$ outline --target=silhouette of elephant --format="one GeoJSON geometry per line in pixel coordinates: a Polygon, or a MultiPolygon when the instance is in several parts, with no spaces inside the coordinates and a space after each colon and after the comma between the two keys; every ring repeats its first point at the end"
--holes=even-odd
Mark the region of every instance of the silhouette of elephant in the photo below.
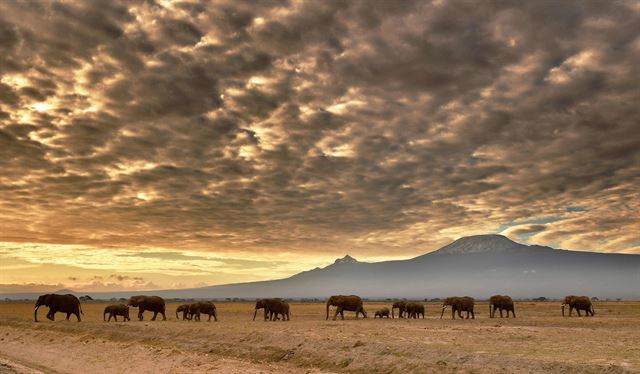
{"type": "Polygon", "coordinates": [[[200,302],[193,304],[189,305],[189,319],[193,319],[197,321],[200,321],[201,314],[208,315],[208,321],[211,321],[212,316],[217,323],[217,311],[215,303],[206,301],[208,302],[200,302]]]}
{"type": "Polygon", "coordinates": [[[594,316],[595,312],[590,298],[586,296],[578,296],[570,295],[565,297],[561,306],[562,308],[562,316],[564,316],[565,305],[569,305],[569,316],[572,316],[572,311],[574,308],[577,312],[579,317],[581,316],[580,311],[583,310],[585,311],[585,316],[594,316]]]}
{"type": "Polygon", "coordinates": [[[112,317],[117,323],[117,316],[122,316],[125,321],[130,321],[129,312],[129,306],[122,304],[116,304],[114,305],[110,305],[105,307],[103,315],[103,321],[111,322],[110,321],[112,317]],[[107,321],[106,317],[106,313],[109,313],[109,317],[107,321]]]}
{"type": "Polygon", "coordinates": [[[445,310],[447,306],[451,306],[452,310],[452,319],[456,319],[455,318],[456,311],[461,319],[463,318],[461,312],[466,310],[466,318],[469,319],[469,314],[471,314],[471,318],[475,319],[474,309],[474,305],[475,301],[473,298],[466,296],[463,297],[449,297],[444,300],[440,319],[442,319],[445,310]]]}
{"type": "Polygon", "coordinates": [[[175,312],[176,314],[176,319],[180,320],[179,313],[182,313],[182,320],[186,320],[189,319],[189,305],[191,304],[182,304],[177,307],[175,312]]]}
{"type": "Polygon", "coordinates": [[[514,303],[511,297],[507,296],[499,295],[495,295],[490,297],[489,302],[489,310],[490,318],[494,318],[496,309],[500,311],[500,318],[503,318],[503,310],[507,311],[506,317],[509,318],[510,311],[515,319],[516,317],[515,312],[514,303]]]}
{"type": "Polygon", "coordinates": [[[49,311],[46,316],[49,320],[54,321],[55,319],[55,313],[60,312],[66,313],[66,319],[69,320],[71,314],[75,314],[79,323],[81,320],[80,314],[83,314],[79,300],[76,296],[69,294],[62,295],[56,294],[47,294],[39,296],[34,307],[34,318],[35,322],[38,322],[37,317],[38,307],[45,306],[49,307],[49,311]]]}
{"type": "Polygon", "coordinates": [[[384,308],[377,310],[374,314],[374,319],[379,317],[380,318],[387,317],[385,318],[390,318],[390,311],[388,308],[384,307],[384,308]]]}
{"type": "Polygon", "coordinates": [[[397,308],[399,312],[399,318],[404,318],[404,313],[406,312],[406,308],[407,302],[403,301],[397,301],[392,304],[391,312],[392,318],[395,318],[394,314],[394,310],[397,308]]]}
{"type": "Polygon", "coordinates": [[[363,303],[362,299],[358,296],[354,295],[334,295],[329,298],[326,303],[326,321],[329,317],[329,310],[330,306],[336,306],[337,308],[333,320],[337,320],[337,315],[340,314],[342,320],[344,320],[344,311],[354,311],[356,314],[356,319],[358,319],[359,313],[362,313],[364,318],[367,318],[367,314],[363,307],[363,303]]]}
{"type": "Polygon", "coordinates": [[[166,320],[165,310],[166,308],[164,299],[158,296],[152,296],[141,295],[129,297],[127,306],[139,307],[138,317],[141,322],[143,319],[143,313],[146,311],[150,311],[154,313],[154,314],[151,320],[155,322],[158,313],[162,314],[164,320],[166,320]]]}
{"type": "Polygon", "coordinates": [[[290,319],[290,309],[289,304],[285,301],[279,298],[266,298],[257,300],[255,306],[253,320],[255,320],[257,313],[259,309],[264,309],[264,321],[271,320],[275,321],[278,319],[278,315],[282,315],[282,320],[285,321],[290,319]]]}
{"type": "Polygon", "coordinates": [[[411,318],[418,319],[420,315],[421,315],[424,320],[425,316],[425,308],[423,304],[412,302],[410,302],[406,304],[406,308],[407,318],[411,318]]]}

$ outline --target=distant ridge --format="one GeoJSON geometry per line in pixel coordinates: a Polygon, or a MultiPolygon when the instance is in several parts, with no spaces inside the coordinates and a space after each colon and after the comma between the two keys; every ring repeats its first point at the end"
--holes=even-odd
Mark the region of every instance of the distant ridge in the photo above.
{"type": "Polygon", "coordinates": [[[460,254],[493,252],[494,253],[514,252],[532,249],[543,250],[554,250],[553,248],[534,245],[530,246],[517,243],[502,235],[480,235],[464,237],[457,240],[445,246],[438,250],[422,256],[433,254],[460,254]]]}
{"type": "MultiPolygon", "coordinates": [[[[548,297],[557,298],[570,294],[581,294],[605,298],[627,298],[640,299],[640,255],[630,254],[612,254],[561,250],[535,245],[530,246],[517,243],[501,235],[480,235],[461,238],[435,251],[408,260],[388,261],[374,263],[360,262],[348,254],[328,266],[304,271],[284,279],[223,285],[189,289],[146,291],[88,293],[94,298],[104,299],[126,297],[136,294],[153,294],[169,298],[198,298],[209,299],[274,297],[297,298],[323,298],[333,294],[356,294],[368,298],[438,298],[454,295],[468,295],[480,298],[486,298],[494,294],[507,294],[516,298],[548,297]]],[[[36,298],[37,293],[25,294],[2,294],[1,298],[36,298]]]]}

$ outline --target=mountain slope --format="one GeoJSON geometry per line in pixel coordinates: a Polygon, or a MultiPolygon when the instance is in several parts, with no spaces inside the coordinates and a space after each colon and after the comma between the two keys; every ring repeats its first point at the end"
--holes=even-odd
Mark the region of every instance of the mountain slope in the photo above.
{"type": "MultiPolygon", "coordinates": [[[[407,260],[372,263],[360,262],[348,255],[324,268],[318,268],[300,273],[285,279],[215,286],[193,289],[146,292],[168,297],[185,298],[252,298],[276,296],[292,298],[322,298],[332,294],[355,294],[372,298],[433,298],[454,295],[467,295],[483,298],[497,293],[508,294],[514,297],[561,297],[567,294],[583,294],[601,297],[640,298],[640,255],[622,254],[611,254],[558,250],[548,247],[522,245],[500,235],[484,235],[462,238],[436,251],[407,260]]],[[[96,297],[124,297],[142,292],[91,294],[96,297]]]]}

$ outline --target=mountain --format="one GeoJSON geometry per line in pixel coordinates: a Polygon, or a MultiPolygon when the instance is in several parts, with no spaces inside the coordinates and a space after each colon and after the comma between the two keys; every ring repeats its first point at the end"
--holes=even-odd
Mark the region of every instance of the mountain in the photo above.
{"type": "Polygon", "coordinates": [[[462,238],[436,251],[406,260],[371,263],[361,262],[348,255],[323,268],[317,268],[297,274],[285,279],[214,286],[191,289],[137,292],[91,293],[94,298],[127,297],[134,294],[155,294],[170,298],[248,298],[271,297],[302,298],[323,298],[333,294],[355,294],[370,298],[440,298],[452,295],[468,295],[483,299],[494,294],[507,294],[517,298],[544,297],[557,298],[570,294],[581,294],[606,298],[640,298],[640,255],[628,254],[613,254],[560,250],[542,246],[520,244],[500,235],[481,235],[462,238]]]}

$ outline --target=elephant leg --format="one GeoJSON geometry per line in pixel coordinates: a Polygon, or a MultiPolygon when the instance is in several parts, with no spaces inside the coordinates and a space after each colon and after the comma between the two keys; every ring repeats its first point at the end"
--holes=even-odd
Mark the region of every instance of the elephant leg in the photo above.
{"type": "MultiPolygon", "coordinates": [[[[500,314],[500,318],[503,318],[503,310],[501,307],[499,310],[500,314]]],[[[507,319],[508,317],[508,310],[507,312],[507,319]]]]}
{"type": "Polygon", "coordinates": [[[578,317],[581,317],[580,309],[578,308],[576,308],[576,311],[578,315],[578,317]]]}
{"type": "Polygon", "coordinates": [[[143,319],[143,310],[140,310],[138,314],[138,317],[141,322],[143,319]]]}
{"type": "Polygon", "coordinates": [[[456,309],[454,308],[452,308],[452,319],[456,320],[455,319],[456,309]]]}
{"type": "Polygon", "coordinates": [[[66,315],[66,320],[69,320],[71,313],[72,312],[67,312],[66,315]]]}
{"type": "Polygon", "coordinates": [[[117,317],[117,316],[115,313],[113,316],[115,322],[118,322],[117,317]]]}
{"type": "Polygon", "coordinates": [[[475,319],[475,314],[473,310],[471,310],[471,315],[472,319],[475,319]]]}

